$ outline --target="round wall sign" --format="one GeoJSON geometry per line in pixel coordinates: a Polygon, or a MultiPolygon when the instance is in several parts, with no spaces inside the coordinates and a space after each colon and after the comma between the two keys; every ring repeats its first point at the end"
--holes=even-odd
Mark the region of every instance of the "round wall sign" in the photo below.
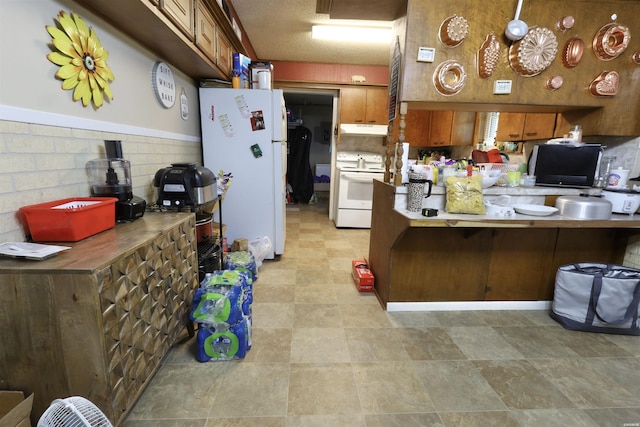
{"type": "Polygon", "coordinates": [[[163,62],[158,62],[153,66],[152,77],[152,84],[155,95],[162,106],[166,108],[170,108],[174,105],[176,98],[176,88],[173,73],[167,64],[163,62]]]}

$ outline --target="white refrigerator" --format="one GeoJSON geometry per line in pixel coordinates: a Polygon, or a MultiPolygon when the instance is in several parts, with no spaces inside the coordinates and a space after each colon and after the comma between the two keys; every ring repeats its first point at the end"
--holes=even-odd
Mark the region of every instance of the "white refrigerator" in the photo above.
{"type": "Polygon", "coordinates": [[[272,247],[266,258],[271,259],[284,252],[286,208],[286,198],[287,120],[285,103],[282,90],[199,88],[204,166],[217,174],[220,170],[233,176],[221,207],[222,223],[226,225],[226,236],[229,245],[238,238],[245,238],[250,241],[268,237],[272,247]]]}

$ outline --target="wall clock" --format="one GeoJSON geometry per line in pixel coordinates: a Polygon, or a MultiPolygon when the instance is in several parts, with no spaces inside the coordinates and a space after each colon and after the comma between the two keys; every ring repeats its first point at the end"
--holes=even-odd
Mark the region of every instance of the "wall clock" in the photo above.
{"type": "Polygon", "coordinates": [[[152,72],[152,87],[157,99],[164,108],[170,108],[175,104],[176,96],[176,88],[174,76],[169,66],[163,62],[157,62],[154,66],[152,72]]]}

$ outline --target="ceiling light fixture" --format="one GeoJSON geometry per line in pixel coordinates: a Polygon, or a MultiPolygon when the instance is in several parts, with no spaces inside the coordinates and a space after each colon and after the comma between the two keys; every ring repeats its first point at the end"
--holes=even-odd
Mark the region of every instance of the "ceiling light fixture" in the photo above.
{"type": "Polygon", "coordinates": [[[390,43],[391,39],[391,29],[384,27],[369,27],[349,26],[327,25],[312,25],[312,38],[316,39],[342,41],[345,42],[359,42],[382,43],[390,43]]]}

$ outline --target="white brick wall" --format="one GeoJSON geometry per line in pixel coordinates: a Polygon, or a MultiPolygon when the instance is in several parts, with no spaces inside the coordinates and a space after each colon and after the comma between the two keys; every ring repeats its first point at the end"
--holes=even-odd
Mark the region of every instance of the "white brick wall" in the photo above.
{"type": "Polygon", "coordinates": [[[23,206],[72,197],[85,197],[91,194],[86,165],[89,160],[104,157],[104,140],[121,140],[124,158],[131,162],[131,176],[134,194],[145,199],[149,203],[155,202],[156,195],[153,180],[156,171],[177,162],[189,162],[202,165],[200,142],[194,141],[104,132],[0,120],[0,241],[25,241],[25,235],[17,217],[17,210],[23,206]]]}

